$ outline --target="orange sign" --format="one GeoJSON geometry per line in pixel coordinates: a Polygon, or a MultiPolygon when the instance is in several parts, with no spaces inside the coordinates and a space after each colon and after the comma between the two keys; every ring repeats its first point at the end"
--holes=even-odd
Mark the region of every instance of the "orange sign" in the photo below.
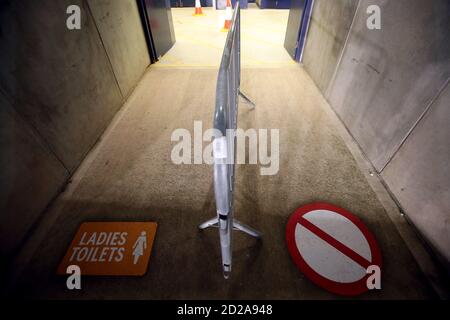
{"type": "Polygon", "coordinates": [[[149,260],[157,227],[157,224],[152,222],[86,222],[81,224],[70,246],[58,268],[57,273],[66,275],[66,270],[69,265],[76,265],[80,267],[82,275],[102,275],[143,276],[146,272],[149,260]]]}

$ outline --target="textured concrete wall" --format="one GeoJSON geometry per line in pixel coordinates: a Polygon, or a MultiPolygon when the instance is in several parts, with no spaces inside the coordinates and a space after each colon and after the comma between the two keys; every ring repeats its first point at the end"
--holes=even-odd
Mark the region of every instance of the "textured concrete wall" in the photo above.
{"type": "Polygon", "coordinates": [[[349,14],[355,5],[354,1],[336,1],[316,0],[312,27],[306,49],[305,66],[317,84],[375,167],[380,172],[411,220],[432,245],[450,262],[450,216],[449,129],[448,120],[450,116],[448,90],[435,102],[450,76],[450,0],[360,0],[340,63],[336,58],[351,18],[341,10],[344,4],[349,14]],[[381,8],[381,30],[370,30],[366,27],[368,6],[374,4],[381,8]],[[324,27],[320,31],[318,20],[324,27]],[[425,118],[421,117],[428,110],[425,118]]]}
{"type": "Polygon", "coordinates": [[[445,90],[431,107],[424,118],[418,125],[387,167],[382,175],[408,214],[408,216],[421,232],[430,240],[431,244],[443,254],[450,264],[450,107],[450,86],[448,85],[445,90]]]}
{"type": "Polygon", "coordinates": [[[91,1],[96,4],[90,8],[86,0],[25,0],[19,1],[5,0],[0,2],[0,59],[1,127],[0,244],[0,252],[2,256],[9,254],[20,244],[27,232],[96,142],[122,104],[125,97],[137,83],[148,64],[148,54],[135,1],[91,1]],[[66,26],[66,10],[69,5],[79,5],[81,9],[81,30],[68,30],[66,26]],[[94,11],[96,19],[91,15],[94,11]]]}
{"type": "Polygon", "coordinates": [[[353,28],[334,82],[331,84],[328,99],[361,146],[376,168],[380,170],[386,165],[414,124],[426,108],[431,99],[435,97],[450,74],[450,15],[450,1],[446,0],[425,1],[421,0],[361,0],[353,28]],[[366,23],[368,16],[366,12],[368,5],[379,4],[382,14],[382,30],[368,30],[366,23]]]}
{"type": "Polygon", "coordinates": [[[104,130],[122,103],[122,97],[94,22],[88,11],[84,2],[68,0],[57,1],[53,0],[36,1],[26,0],[22,1],[11,1],[9,6],[2,10],[0,43],[2,48],[0,52],[0,86],[11,99],[14,108],[35,127],[58,157],[70,171],[76,168],[104,130]],[[81,6],[82,29],[71,31],[66,28],[66,8],[71,4],[77,4],[81,6]]]}
{"type": "Polygon", "coordinates": [[[33,224],[37,216],[47,205],[49,200],[55,196],[65,181],[69,174],[64,167],[50,151],[32,128],[12,108],[3,95],[0,93],[0,205],[0,256],[5,256],[16,249],[22,240],[29,227],[33,224]]]}
{"type": "Polygon", "coordinates": [[[322,92],[326,92],[334,73],[340,57],[358,4],[358,0],[315,0],[306,44],[303,59],[304,66],[314,81],[322,92]]]}
{"type": "Polygon", "coordinates": [[[136,0],[89,0],[88,2],[108,55],[110,59],[121,90],[124,96],[128,96],[150,63],[149,55],[145,38],[137,6],[136,0]]]}

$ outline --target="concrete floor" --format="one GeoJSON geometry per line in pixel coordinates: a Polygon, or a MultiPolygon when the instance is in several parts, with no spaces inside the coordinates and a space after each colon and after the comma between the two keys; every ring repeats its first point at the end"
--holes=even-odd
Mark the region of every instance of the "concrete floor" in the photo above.
{"type": "MultiPolygon", "coordinates": [[[[155,66],[162,67],[219,67],[227,32],[221,32],[224,22],[224,10],[214,10],[210,8],[202,8],[206,16],[192,17],[194,8],[172,8],[172,15],[177,43],[166,53],[155,66]]],[[[283,46],[289,10],[262,10],[255,7],[245,10],[241,10],[241,62],[243,67],[276,67],[291,66],[295,64],[283,46]]]]}
{"type": "Polygon", "coordinates": [[[258,108],[252,112],[242,105],[239,116],[241,128],[280,128],[280,173],[275,176],[260,176],[257,165],[241,165],[237,167],[237,182],[236,217],[262,231],[265,235],[261,243],[238,233],[235,238],[233,277],[228,282],[222,278],[217,230],[197,232],[197,225],[214,215],[212,168],[207,165],[174,165],[170,160],[172,131],[177,128],[193,129],[193,120],[203,120],[205,125],[212,123],[216,70],[159,68],[150,68],[112,126],[76,176],[74,183],[58,200],[42,222],[36,236],[31,238],[17,269],[24,268],[17,276],[12,295],[35,298],[125,298],[148,299],[181,298],[256,298],[315,299],[339,298],[312,284],[293,264],[285,244],[285,227],[289,217],[297,207],[315,201],[326,201],[348,209],[360,217],[373,232],[380,244],[384,261],[382,290],[361,295],[364,299],[395,298],[433,298],[435,294],[342,140],[324,108],[330,108],[301,66],[273,69],[244,69],[242,87],[256,102],[258,108]],[[80,222],[97,220],[157,221],[159,225],[148,272],[143,278],[121,277],[84,277],[82,293],[65,290],[65,278],[55,275],[56,268],[80,222]],[[173,90],[173,82],[180,84],[178,90],[173,90]]]}
{"type": "MultiPolygon", "coordinates": [[[[72,183],[48,211],[16,260],[9,293],[14,297],[72,299],[181,299],[327,299],[340,298],[312,284],[293,264],[285,244],[285,228],[289,217],[299,206],[316,201],[324,201],[346,208],[362,219],[378,240],[383,256],[383,273],[382,290],[361,295],[361,299],[409,299],[432,298],[436,295],[341,137],[324,98],[301,66],[285,60],[280,34],[285,32],[280,25],[272,39],[277,39],[278,46],[267,45],[267,51],[259,49],[264,43],[257,40],[245,18],[251,16],[251,10],[242,10],[244,39],[254,37],[255,47],[245,49],[242,88],[258,105],[252,112],[242,104],[239,113],[239,127],[244,128],[280,128],[280,172],[274,176],[260,176],[257,165],[238,165],[237,170],[235,212],[236,218],[264,232],[263,242],[259,242],[237,233],[234,240],[234,261],[232,278],[227,281],[222,277],[217,229],[198,232],[197,225],[215,214],[211,167],[207,165],[175,165],[169,160],[172,148],[171,135],[176,128],[185,128],[192,132],[194,120],[202,120],[206,130],[212,123],[218,62],[220,58],[220,44],[225,35],[216,32],[216,38],[190,39],[201,35],[194,32],[184,35],[187,29],[178,28],[193,10],[173,9],[178,43],[159,63],[150,68],[98,144],[74,176],[72,183]],[[65,278],[54,273],[80,223],[100,220],[109,221],[156,221],[159,225],[147,274],[142,277],[84,277],[82,281],[83,291],[76,292],[65,289],[65,278]],[[212,48],[207,54],[199,54],[202,45],[212,48]],[[271,49],[281,54],[268,54],[271,49]]],[[[272,20],[260,22],[258,28],[270,23],[280,23],[272,20]]],[[[196,20],[215,19],[207,9],[207,16],[196,20]]],[[[278,11],[287,18],[287,12],[278,11]]]]}

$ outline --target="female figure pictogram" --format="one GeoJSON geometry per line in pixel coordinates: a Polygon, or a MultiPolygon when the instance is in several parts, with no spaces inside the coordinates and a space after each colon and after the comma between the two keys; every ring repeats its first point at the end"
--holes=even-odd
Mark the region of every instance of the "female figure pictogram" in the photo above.
{"type": "Polygon", "coordinates": [[[133,246],[134,251],[133,252],[134,260],[134,264],[137,264],[140,257],[141,256],[144,254],[144,251],[147,247],[147,243],[146,232],[144,231],[142,231],[140,236],[137,239],[133,246]]]}

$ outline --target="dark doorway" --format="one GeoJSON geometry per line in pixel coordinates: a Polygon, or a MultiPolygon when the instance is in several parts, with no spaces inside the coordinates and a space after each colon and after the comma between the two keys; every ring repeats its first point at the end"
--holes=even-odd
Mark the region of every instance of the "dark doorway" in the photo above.
{"type": "Polygon", "coordinates": [[[291,7],[289,13],[288,23],[286,33],[284,46],[292,58],[297,61],[301,61],[302,53],[305,42],[311,14],[312,9],[314,0],[291,0],[291,7]]]}
{"type": "Polygon", "coordinates": [[[137,0],[139,7],[149,49],[150,57],[153,64],[155,62],[173,46],[176,40],[173,25],[171,10],[170,0],[137,0]]]}

